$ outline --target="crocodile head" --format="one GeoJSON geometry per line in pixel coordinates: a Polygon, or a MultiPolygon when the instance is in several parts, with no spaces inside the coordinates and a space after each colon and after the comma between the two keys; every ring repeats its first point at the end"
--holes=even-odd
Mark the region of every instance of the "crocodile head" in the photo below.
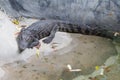
{"type": "Polygon", "coordinates": [[[20,53],[26,49],[27,48],[32,48],[38,45],[39,45],[39,40],[34,37],[32,33],[28,30],[27,30],[24,28],[23,28],[17,37],[17,41],[19,50],[20,53]]]}

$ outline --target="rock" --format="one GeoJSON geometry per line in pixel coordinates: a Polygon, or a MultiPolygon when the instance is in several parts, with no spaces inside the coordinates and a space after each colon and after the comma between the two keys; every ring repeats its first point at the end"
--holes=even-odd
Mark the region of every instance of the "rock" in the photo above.
{"type": "Polygon", "coordinates": [[[18,17],[22,16],[26,17],[30,18],[29,17],[41,19],[45,18],[50,19],[56,19],[68,21],[72,21],[71,22],[80,24],[82,23],[86,24],[90,26],[94,26],[95,22],[100,27],[104,27],[108,29],[108,30],[112,30],[119,31],[120,33],[120,23],[119,25],[120,19],[120,1],[118,0],[109,0],[105,1],[101,0],[59,0],[61,1],[55,0],[34,0],[2,0],[0,1],[0,5],[6,12],[6,13],[13,17],[18,17]]]}
{"type": "Polygon", "coordinates": [[[42,77],[45,77],[46,80],[60,80],[58,79],[69,80],[67,79],[71,80],[77,76],[80,75],[85,75],[93,72],[96,65],[103,65],[107,58],[108,58],[111,56],[116,55],[116,50],[111,41],[111,40],[106,39],[104,38],[92,36],[85,36],[78,34],[71,34],[71,38],[69,35],[66,36],[67,38],[69,36],[70,39],[73,39],[70,42],[66,39],[62,40],[63,39],[61,35],[63,34],[61,33],[57,33],[55,38],[52,43],[50,44],[51,46],[53,42],[56,42],[59,36],[60,38],[61,36],[61,42],[58,43],[60,43],[58,47],[64,44],[66,44],[66,42],[68,42],[70,43],[65,46],[60,48],[55,48],[57,49],[53,52],[49,52],[51,53],[47,55],[44,55],[44,52],[40,52],[42,53],[39,55],[43,57],[38,58],[35,56],[31,56],[33,57],[29,58],[28,63],[24,62],[25,63],[15,63],[9,64],[3,67],[8,71],[7,74],[8,74],[4,80],[10,79],[13,80],[20,78],[18,79],[25,79],[27,75],[29,78],[29,80],[33,80],[35,78],[29,75],[33,75],[37,76],[39,73],[39,76],[45,75],[42,77]],[[68,71],[67,65],[69,64],[71,65],[73,69],[82,69],[82,71],[78,72],[72,72],[68,71]],[[18,73],[22,70],[22,74],[18,73]]]}

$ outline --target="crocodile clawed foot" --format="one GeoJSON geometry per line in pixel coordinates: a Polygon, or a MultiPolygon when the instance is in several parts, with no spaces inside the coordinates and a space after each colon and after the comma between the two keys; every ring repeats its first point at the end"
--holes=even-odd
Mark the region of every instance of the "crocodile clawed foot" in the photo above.
{"type": "Polygon", "coordinates": [[[41,45],[40,43],[36,46],[34,46],[38,49],[39,49],[41,45]]]}

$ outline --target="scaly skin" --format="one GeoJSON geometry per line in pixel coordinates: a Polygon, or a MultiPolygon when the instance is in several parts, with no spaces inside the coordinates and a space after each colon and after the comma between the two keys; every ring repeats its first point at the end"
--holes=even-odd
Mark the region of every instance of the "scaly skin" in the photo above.
{"type": "Polygon", "coordinates": [[[38,45],[39,44],[39,40],[43,38],[47,37],[47,38],[43,40],[43,42],[48,44],[49,43],[53,40],[54,37],[56,32],[58,31],[72,33],[78,33],[88,35],[92,35],[108,38],[113,39],[115,37],[114,34],[115,32],[104,30],[106,29],[102,29],[97,26],[89,27],[91,26],[85,25],[72,24],[68,22],[59,21],[51,20],[41,20],[43,21],[39,21],[34,23],[25,29],[22,29],[20,33],[17,38],[18,46],[20,51],[22,51],[26,49],[27,48],[32,48],[38,45]]]}

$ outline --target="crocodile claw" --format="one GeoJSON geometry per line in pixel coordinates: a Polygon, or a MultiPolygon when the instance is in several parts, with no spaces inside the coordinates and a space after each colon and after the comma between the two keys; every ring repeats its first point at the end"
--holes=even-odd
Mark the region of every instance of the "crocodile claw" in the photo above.
{"type": "Polygon", "coordinates": [[[38,49],[39,49],[41,45],[40,43],[36,46],[34,46],[38,49]]]}

